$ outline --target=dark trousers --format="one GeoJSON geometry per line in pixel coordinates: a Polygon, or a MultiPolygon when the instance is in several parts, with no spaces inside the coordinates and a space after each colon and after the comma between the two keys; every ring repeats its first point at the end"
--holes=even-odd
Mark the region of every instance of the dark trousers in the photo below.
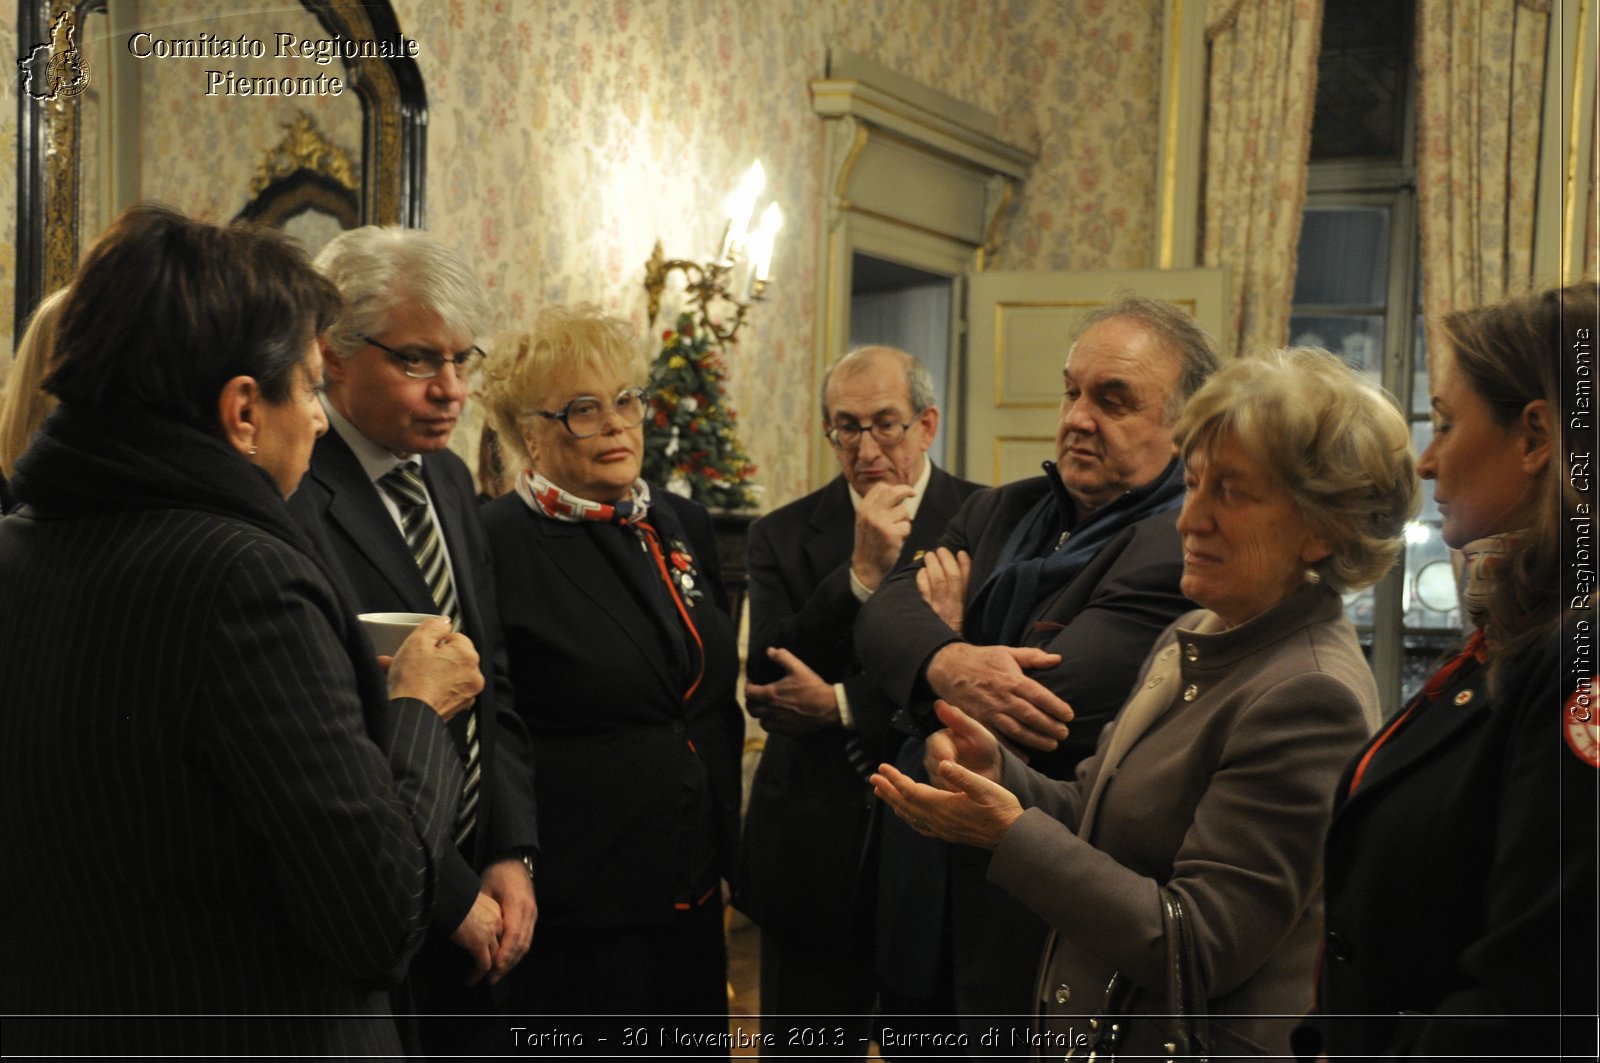
{"type": "Polygon", "coordinates": [[[760,1031],[775,1043],[761,1046],[761,1056],[824,1055],[830,1059],[864,1059],[873,1033],[873,1014],[876,991],[872,960],[846,932],[822,933],[800,940],[786,939],[762,931],[760,941],[760,1031]]]}
{"type": "Polygon", "coordinates": [[[727,958],[720,897],[692,909],[674,913],[667,925],[629,928],[537,927],[529,953],[513,973],[509,1007],[512,1025],[523,1025],[521,1051],[547,1056],[611,1055],[650,1058],[679,1055],[713,1058],[728,1055],[719,1042],[728,1035],[727,958]],[[577,1033],[583,1034],[581,1046],[571,1042],[577,1033]]]}

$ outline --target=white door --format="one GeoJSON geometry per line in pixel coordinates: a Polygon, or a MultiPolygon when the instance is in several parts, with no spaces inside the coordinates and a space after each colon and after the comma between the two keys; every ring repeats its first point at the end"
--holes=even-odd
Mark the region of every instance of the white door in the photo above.
{"type": "Polygon", "coordinates": [[[1190,312],[1212,337],[1220,337],[1226,317],[1226,273],[1220,269],[1041,272],[986,272],[969,274],[967,290],[967,345],[961,420],[961,474],[979,482],[998,484],[1039,474],[1041,461],[1052,459],[1068,340],[1082,315],[1129,293],[1170,302],[1190,312]]]}

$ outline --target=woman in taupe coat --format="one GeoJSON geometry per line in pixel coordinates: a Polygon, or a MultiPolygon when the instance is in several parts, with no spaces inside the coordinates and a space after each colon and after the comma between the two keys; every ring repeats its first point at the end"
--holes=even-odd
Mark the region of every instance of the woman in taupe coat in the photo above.
{"type": "Polygon", "coordinates": [[[921,832],[993,850],[988,877],[1027,903],[1054,927],[1039,972],[1040,1054],[1097,1048],[1088,1020],[1102,1011],[1113,974],[1134,988],[1114,1050],[1130,1056],[1161,1053],[1173,1036],[1167,990],[1169,965],[1161,886],[1177,898],[1194,933],[1194,976],[1210,1011],[1212,1058],[1286,1053],[1294,1018],[1308,1008],[1321,929],[1320,853],[1337,773],[1378,722],[1377,692],[1339,596],[1378,580],[1398,555],[1404,523],[1415,509],[1417,482],[1405,421],[1388,399],[1327,352],[1300,349],[1235,363],[1215,376],[1188,404],[1174,434],[1186,465],[1187,497],[1177,525],[1184,544],[1183,592],[1203,608],[1183,616],[1156,641],[1130,698],[1070,783],[1038,775],[955,706],[938,708],[947,729],[928,740],[930,772],[946,789],[916,784],[886,765],[875,781],[879,795],[921,832]]]}

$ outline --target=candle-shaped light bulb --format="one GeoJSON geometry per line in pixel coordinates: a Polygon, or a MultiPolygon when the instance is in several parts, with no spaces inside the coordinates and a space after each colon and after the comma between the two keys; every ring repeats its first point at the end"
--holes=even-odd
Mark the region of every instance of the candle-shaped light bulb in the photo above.
{"type": "Polygon", "coordinates": [[[783,216],[778,204],[775,202],[768,205],[762,214],[758,231],[752,241],[751,250],[756,281],[765,282],[770,278],[770,268],[775,246],[775,237],[783,222],[783,216]]]}
{"type": "Polygon", "coordinates": [[[745,174],[736,190],[729,196],[725,207],[728,218],[728,224],[721,255],[722,261],[729,261],[745,243],[756,200],[764,188],[766,180],[761,164],[758,159],[745,174]]]}

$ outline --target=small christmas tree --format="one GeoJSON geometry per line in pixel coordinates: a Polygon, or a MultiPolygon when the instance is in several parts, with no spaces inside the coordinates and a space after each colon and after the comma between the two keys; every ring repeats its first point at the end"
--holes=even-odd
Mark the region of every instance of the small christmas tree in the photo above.
{"type": "Polygon", "coordinates": [[[709,330],[697,328],[692,313],[680,313],[675,329],[663,332],[663,346],[652,367],[650,382],[654,410],[645,423],[643,476],[709,508],[735,510],[755,507],[758,489],[752,481],[757,470],[739,443],[735,430],[736,412],[724,402],[724,368],[709,330]]]}

